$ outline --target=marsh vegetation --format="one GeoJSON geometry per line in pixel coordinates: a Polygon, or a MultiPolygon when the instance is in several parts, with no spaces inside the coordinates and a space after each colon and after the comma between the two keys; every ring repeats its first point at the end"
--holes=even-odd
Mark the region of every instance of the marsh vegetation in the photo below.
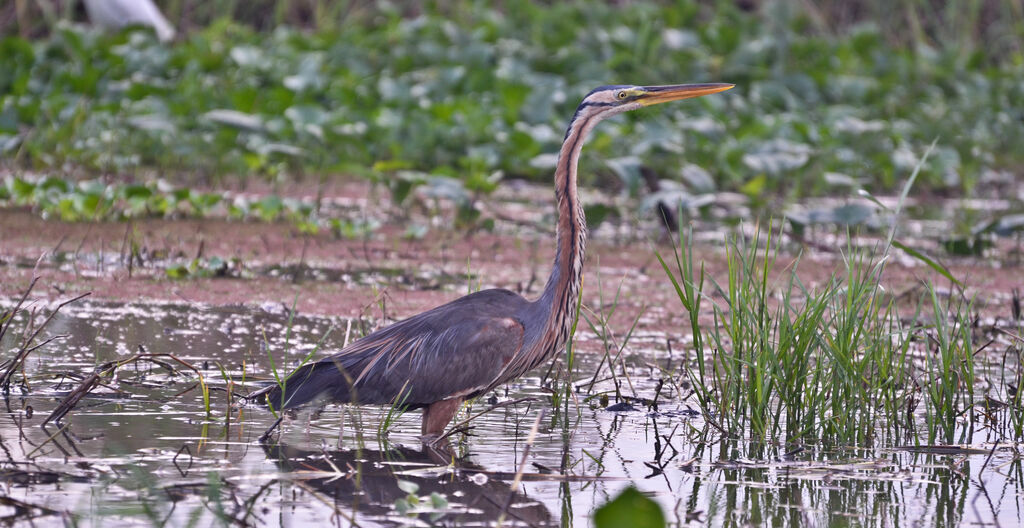
{"type": "Polygon", "coordinates": [[[613,526],[623,516],[653,525],[1021,525],[1024,320],[1021,309],[1024,208],[1024,16],[1018,2],[704,2],[371,4],[319,1],[190,3],[161,2],[180,37],[164,44],[143,27],[107,34],[83,25],[69,2],[44,1],[0,7],[0,380],[6,406],[0,416],[0,515],[12,522],[43,524],[268,525],[329,521],[341,525],[613,526]],[[593,238],[575,336],[563,357],[463,407],[442,451],[420,447],[416,414],[385,407],[331,405],[288,414],[270,443],[257,441],[276,416],[241,397],[309,358],[341,347],[377,328],[478,289],[500,287],[535,297],[550,267],[552,220],[550,174],[566,121],[581,96],[598,84],[729,81],[738,87],[720,97],[612,121],[596,131],[581,160],[581,187],[593,238]]]}

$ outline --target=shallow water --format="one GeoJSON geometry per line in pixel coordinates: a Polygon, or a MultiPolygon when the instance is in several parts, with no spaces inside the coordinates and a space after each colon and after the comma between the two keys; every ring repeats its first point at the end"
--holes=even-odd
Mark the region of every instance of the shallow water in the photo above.
{"type": "MultiPolygon", "coordinates": [[[[450,450],[423,450],[418,442],[419,413],[407,413],[384,435],[377,429],[387,411],[378,407],[329,406],[319,412],[304,411],[285,420],[273,443],[261,445],[257,438],[275,419],[268,410],[228,397],[227,387],[242,395],[270,376],[270,356],[286,370],[305,356],[336,349],[368,328],[370,322],[297,315],[291,322],[285,307],[216,307],[180,304],[111,304],[83,301],[63,308],[43,335],[68,335],[33,353],[27,362],[28,386],[13,387],[0,420],[5,496],[22,503],[0,503],[0,518],[53,526],[71,521],[85,525],[228,523],[259,526],[313,522],[367,526],[431,525],[492,525],[501,518],[504,526],[588,526],[591,512],[630,483],[657,499],[674,525],[736,526],[774,524],[885,526],[1022,525],[1022,465],[1013,447],[997,445],[984,435],[974,435],[972,449],[947,452],[893,448],[763,446],[697,434],[705,427],[694,405],[661,392],[657,412],[640,405],[628,412],[609,412],[583,393],[557,408],[542,381],[546,367],[477,401],[469,412],[481,412],[495,400],[535,399],[499,408],[472,421],[470,432],[453,434],[450,450]],[[48,414],[96,365],[140,352],[172,355],[200,370],[211,389],[208,415],[196,375],[170,358],[120,367],[116,378],[93,390],[59,425],[39,426],[48,414]],[[540,415],[538,435],[526,454],[527,436],[540,415]],[[522,483],[510,489],[526,452],[522,483]]],[[[654,398],[659,374],[642,361],[665,363],[671,358],[658,345],[665,335],[639,336],[632,346],[650,348],[630,358],[630,383],[641,397],[654,398]]],[[[576,382],[589,381],[600,358],[597,336],[581,334],[576,382]]],[[[600,380],[594,392],[611,389],[611,380],[600,380]]]]}

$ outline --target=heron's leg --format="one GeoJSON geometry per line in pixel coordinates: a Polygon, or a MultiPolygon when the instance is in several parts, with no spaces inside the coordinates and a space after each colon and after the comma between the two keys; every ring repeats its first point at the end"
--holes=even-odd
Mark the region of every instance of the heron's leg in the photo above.
{"type": "Polygon", "coordinates": [[[423,412],[422,427],[422,433],[424,437],[434,437],[442,435],[445,428],[457,412],[463,401],[462,397],[452,398],[452,399],[437,401],[427,407],[423,412]]]}

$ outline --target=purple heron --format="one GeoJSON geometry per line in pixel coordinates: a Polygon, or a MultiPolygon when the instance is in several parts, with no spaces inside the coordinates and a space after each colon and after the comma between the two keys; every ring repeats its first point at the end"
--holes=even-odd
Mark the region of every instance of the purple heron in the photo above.
{"type": "Polygon", "coordinates": [[[332,355],[296,369],[286,380],[251,394],[278,409],[291,409],[317,399],[363,404],[397,404],[407,409],[423,408],[422,433],[426,439],[440,435],[465,400],[480,395],[514,379],[554,357],[566,345],[577,306],[586,241],[586,222],[577,191],[577,164],[584,140],[597,123],[619,113],[660,103],[702,96],[730,89],[732,84],[717,83],[658,86],[602,86],[587,94],[569,123],[559,154],[554,179],[557,206],[556,253],[552,272],[539,298],[531,301],[503,288],[476,292],[373,332],[332,355]]]}

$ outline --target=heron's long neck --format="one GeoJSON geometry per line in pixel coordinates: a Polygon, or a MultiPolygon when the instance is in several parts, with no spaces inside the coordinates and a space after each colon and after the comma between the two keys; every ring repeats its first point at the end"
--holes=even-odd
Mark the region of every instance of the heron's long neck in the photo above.
{"type": "Polygon", "coordinates": [[[580,152],[586,136],[596,123],[598,118],[578,115],[570,125],[560,152],[554,179],[558,218],[556,230],[556,254],[552,272],[541,296],[535,304],[543,311],[546,331],[539,345],[545,357],[558,351],[567,340],[576,311],[582,279],[582,271],[586,241],[586,223],[583,208],[577,192],[577,168],[580,152]]]}

